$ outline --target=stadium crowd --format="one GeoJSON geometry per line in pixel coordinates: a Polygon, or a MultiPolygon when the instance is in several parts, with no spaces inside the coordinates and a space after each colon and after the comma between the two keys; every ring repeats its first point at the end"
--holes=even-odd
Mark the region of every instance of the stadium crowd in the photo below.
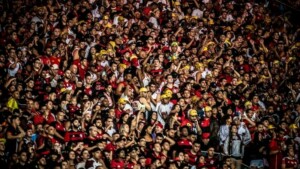
{"type": "MultiPolygon", "coordinates": [[[[17,169],[133,169],[240,169],[246,167],[254,169],[293,169],[299,167],[300,130],[299,125],[300,101],[300,29],[299,22],[295,21],[295,12],[272,0],[87,0],[2,0],[0,6],[0,168],[17,169]]],[[[299,1],[295,1],[295,5],[299,6],[299,1]]]]}

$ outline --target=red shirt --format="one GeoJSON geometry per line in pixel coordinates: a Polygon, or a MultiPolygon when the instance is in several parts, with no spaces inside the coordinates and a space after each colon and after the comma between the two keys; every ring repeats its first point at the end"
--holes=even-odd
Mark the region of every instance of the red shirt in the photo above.
{"type": "Polygon", "coordinates": [[[185,151],[183,152],[189,152],[191,150],[192,146],[192,142],[188,139],[183,138],[183,139],[178,140],[177,144],[180,149],[181,147],[181,149],[185,151]]]}
{"type": "Polygon", "coordinates": [[[124,161],[122,160],[115,159],[111,161],[110,166],[111,169],[124,169],[125,165],[124,161]]]}
{"type": "Polygon", "coordinates": [[[124,112],[125,111],[123,111],[118,108],[116,108],[115,111],[116,118],[119,119],[124,112]]]}
{"type": "Polygon", "coordinates": [[[151,75],[153,76],[157,76],[162,74],[163,70],[164,69],[156,69],[158,70],[152,69],[150,72],[151,75]]]}
{"type": "Polygon", "coordinates": [[[135,163],[131,161],[129,161],[126,166],[125,168],[128,169],[133,169],[136,164],[137,163],[135,163]]]}
{"type": "Polygon", "coordinates": [[[46,122],[48,124],[50,124],[55,121],[55,119],[53,115],[51,114],[53,113],[49,113],[47,121],[43,116],[44,115],[37,114],[39,115],[35,115],[33,118],[33,121],[34,125],[42,124],[46,122]]]}
{"type": "Polygon", "coordinates": [[[54,56],[50,56],[49,58],[51,65],[58,64],[56,65],[60,65],[61,59],[61,58],[54,56]]]}
{"type": "MultiPolygon", "coordinates": [[[[271,155],[269,155],[269,168],[272,169],[276,169],[281,167],[282,158],[282,155],[279,151],[279,153],[271,155]],[[280,167],[278,167],[279,165],[280,167]]],[[[269,150],[272,151],[280,150],[280,146],[277,141],[276,139],[272,139],[269,144],[269,150]]]]}
{"type": "Polygon", "coordinates": [[[61,134],[65,133],[66,131],[64,124],[59,122],[56,122],[55,127],[57,131],[61,134]]]}
{"type": "Polygon", "coordinates": [[[117,146],[112,143],[110,143],[106,145],[105,150],[108,151],[115,151],[117,148],[117,146]]]}
{"type": "Polygon", "coordinates": [[[198,155],[200,154],[196,153],[198,154],[193,154],[191,149],[188,153],[189,157],[189,164],[192,165],[196,165],[196,163],[198,159],[199,156],[198,155]]]}
{"type": "Polygon", "coordinates": [[[201,129],[202,129],[203,133],[207,133],[208,132],[209,134],[210,130],[210,125],[211,123],[210,118],[205,118],[201,121],[200,125],[201,129]]]}
{"type": "Polygon", "coordinates": [[[93,92],[92,91],[92,87],[85,87],[84,92],[86,94],[90,96],[91,96],[93,92]]]}
{"type": "Polygon", "coordinates": [[[208,169],[217,169],[217,166],[218,160],[215,158],[214,157],[212,158],[207,157],[205,160],[206,161],[206,165],[208,169]]]}
{"type": "Polygon", "coordinates": [[[79,75],[82,80],[84,79],[87,69],[87,67],[83,67],[81,64],[80,60],[78,59],[77,59],[73,61],[73,64],[77,66],[78,68],[79,75]]]}
{"type": "Polygon", "coordinates": [[[286,168],[297,168],[298,162],[299,161],[294,158],[288,157],[284,157],[282,160],[282,164],[285,164],[286,166],[286,168]]]}
{"type": "Polygon", "coordinates": [[[64,80],[63,83],[64,88],[72,88],[72,90],[75,90],[75,84],[71,83],[70,81],[64,80]]]}

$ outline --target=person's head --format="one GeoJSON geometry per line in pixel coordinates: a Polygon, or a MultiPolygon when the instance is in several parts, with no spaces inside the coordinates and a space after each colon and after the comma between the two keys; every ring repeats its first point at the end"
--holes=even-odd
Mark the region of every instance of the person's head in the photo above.
{"type": "Polygon", "coordinates": [[[170,142],[166,140],[162,141],[161,145],[162,143],[162,150],[167,151],[167,153],[170,149],[170,142]]]}
{"type": "Polygon", "coordinates": [[[23,163],[27,162],[28,158],[28,155],[26,151],[21,151],[19,154],[19,158],[20,162],[25,162],[23,163]]]}
{"type": "Polygon", "coordinates": [[[158,142],[154,143],[153,147],[153,151],[156,153],[161,153],[161,149],[162,151],[161,147],[161,143],[156,143],[158,142]]]}
{"type": "Polygon", "coordinates": [[[116,132],[112,135],[113,142],[117,142],[115,141],[120,138],[120,134],[116,132]]]}
{"type": "Polygon", "coordinates": [[[166,79],[168,83],[173,83],[174,80],[172,75],[170,74],[166,76],[166,79]]]}
{"type": "Polygon", "coordinates": [[[81,158],[84,160],[86,160],[90,158],[90,154],[88,150],[86,149],[85,149],[81,151],[81,158]]]}
{"type": "Polygon", "coordinates": [[[224,115],[225,122],[228,126],[229,125],[232,123],[232,117],[230,115],[226,115],[225,117],[224,115]]]}
{"type": "Polygon", "coordinates": [[[176,130],[172,128],[170,128],[167,132],[167,136],[171,138],[174,138],[176,133],[176,130]]]}
{"type": "Polygon", "coordinates": [[[130,148],[129,149],[128,154],[129,152],[129,157],[133,159],[136,159],[137,155],[138,157],[138,152],[136,148],[132,147],[130,148]]]}
{"type": "Polygon", "coordinates": [[[120,98],[118,101],[118,108],[122,110],[124,109],[127,102],[124,98],[120,98]]]}
{"type": "Polygon", "coordinates": [[[89,134],[91,137],[95,137],[99,134],[98,133],[97,127],[93,126],[92,125],[89,129],[89,134]]]}
{"type": "Polygon", "coordinates": [[[141,89],[140,87],[139,94],[140,92],[140,97],[147,97],[148,93],[148,89],[144,87],[142,87],[141,89]]]}
{"type": "Polygon", "coordinates": [[[156,130],[154,130],[157,135],[162,136],[161,134],[163,131],[163,125],[161,123],[157,123],[159,124],[156,124],[155,129],[156,130]]]}
{"type": "Polygon", "coordinates": [[[144,139],[143,137],[139,139],[138,143],[139,147],[146,147],[146,142],[145,137],[144,139]]]}
{"type": "Polygon", "coordinates": [[[241,124],[241,120],[239,116],[234,116],[233,121],[232,119],[233,123],[234,124],[238,126],[241,124]]]}
{"type": "Polygon", "coordinates": [[[213,157],[214,155],[214,151],[215,151],[214,147],[209,147],[207,151],[207,153],[209,157],[213,157]]]}
{"type": "Polygon", "coordinates": [[[162,143],[164,139],[162,134],[160,133],[159,132],[156,136],[155,141],[157,143],[162,143]]]}
{"type": "Polygon", "coordinates": [[[180,161],[180,162],[184,161],[184,152],[180,151],[177,151],[175,156],[176,160],[176,161],[180,161]]]}
{"type": "Polygon", "coordinates": [[[94,159],[98,161],[99,160],[102,158],[102,153],[100,149],[98,148],[96,148],[92,150],[92,155],[94,159]]]}
{"type": "Polygon", "coordinates": [[[210,106],[206,106],[204,109],[205,115],[205,117],[210,118],[212,113],[212,108],[210,106]]]}
{"type": "Polygon", "coordinates": [[[198,115],[196,110],[195,109],[191,109],[189,112],[189,118],[191,122],[197,122],[197,119],[198,115]]]}
{"type": "Polygon", "coordinates": [[[132,80],[133,76],[131,72],[128,72],[124,74],[124,80],[128,82],[130,82],[132,80]]]}
{"type": "Polygon", "coordinates": [[[48,110],[52,110],[53,108],[53,102],[50,100],[49,99],[46,103],[46,109],[48,110]]]}
{"type": "Polygon", "coordinates": [[[153,93],[157,91],[157,85],[152,82],[150,82],[149,85],[149,89],[151,93],[153,93]]]}
{"type": "Polygon", "coordinates": [[[5,151],[5,147],[6,139],[0,139],[0,152],[4,152],[5,151]]]}
{"type": "Polygon", "coordinates": [[[123,113],[121,116],[121,121],[124,123],[128,122],[129,116],[129,114],[127,113],[123,113]]]}
{"type": "Polygon", "coordinates": [[[194,153],[198,153],[200,150],[201,145],[200,142],[196,141],[193,143],[192,150],[194,153]]]}
{"type": "Polygon", "coordinates": [[[67,157],[71,160],[75,160],[76,159],[76,155],[75,151],[71,150],[68,155],[70,155],[67,157]]]}
{"type": "Polygon", "coordinates": [[[121,148],[116,150],[116,155],[118,158],[125,159],[126,155],[126,153],[124,149],[121,148]]]}
{"type": "Polygon", "coordinates": [[[38,165],[42,166],[46,166],[47,164],[46,158],[45,157],[41,157],[38,161],[38,165]]]}
{"type": "Polygon", "coordinates": [[[289,157],[293,157],[294,158],[295,156],[295,152],[293,148],[289,148],[287,152],[287,154],[289,157]]]}
{"type": "Polygon", "coordinates": [[[64,121],[65,117],[65,113],[63,111],[59,111],[57,114],[57,121],[62,122],[64,121]]]}
{"type": "Polygon", "coordinates": [[[119,148],[124,148],[125,147],[125,143],[126,139],[125,137],[123,138],[124,137],[119,137],[116,141],[116,146],[119,148]]]}
{"type": "Polygon", "coordinates": [[[128,134],[130,131],[129,125],[125,123],[121,125],[119,130],[121,135],[124,134],[128,134]]]}
{"type": "Polygon", "coordinates": [[[182,136],[187,137],[188,136],[190,131],[188,126],[185,126],[181,127],[180,131],[182,136]]]}
{"type": "Polygon", "coordinates": [[[12,124],[16,126],[19,126],[20,124],[20,120],[19,116],[13,115],[11,119],[12,124]]]}
{"type": "Polygon", "coordinates": [[[232,125],[231,128],[231,133],[235,133],[236,135],[237,131],[237,126],[236,125],[232,125]]]}
{"type": "Polygon", "coordinates": [[[13,92],[12,97],[16,99],[19,99],[20,97],[20,92],[17,90],[13,92]]]}

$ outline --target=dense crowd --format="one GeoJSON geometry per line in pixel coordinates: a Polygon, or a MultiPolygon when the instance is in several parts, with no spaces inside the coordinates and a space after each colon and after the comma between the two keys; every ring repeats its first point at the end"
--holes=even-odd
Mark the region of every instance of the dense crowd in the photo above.
{"type": "MultiPolygon", "coordinates": [[[[300,106],[300,28],[296,11],[272,0],[123,0],[2,0],[0,6],[0,168],[23,169],[149,169],[167,168],[172,169],[240,169],[245,167],[279,169],[293,169],[299,167],[300,124],[299,120],[300,106]]],[[[292,1],[298,7],[300,1],[292,1]]]]}

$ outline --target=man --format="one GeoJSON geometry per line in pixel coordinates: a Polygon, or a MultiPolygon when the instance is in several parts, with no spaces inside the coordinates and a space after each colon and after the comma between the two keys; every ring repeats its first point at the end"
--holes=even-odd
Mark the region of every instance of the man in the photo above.
{"type": "Polygon", "coordinates": [[[151,157],[152,161],[155,161],[157,159],[161,160],[164,155],[162,153],[161,143],[154,143],[153,147],[152,151],[153,149],[153,154],[152,152],[151,157]]]}
{"type": "Polygon", "coordinates": [[[121,115],[126,112],[124,110],[126,103],[127,105],[127,101],[123,98],[120,98],[117,103],[117,106],[115,108],[115,115],[117,119],[120,119],[121,115]]]}
{"type": "Polygon", "coordinates": [[[151,111],[151,101],[150,97],[152,96],[149,96],[148,89],[144,87],[142,87],[141,89],[140,87],[139,94],[140,94],[138,98],[139,103],[145,106],[145,108],[147,111],[151,111]]]}
{"type": "Polygon", "coordinates": [[[7,140],[6,145],[6,152],[11,153],[15,153],[17,152],[17,148],[19,143],[19,140],[23,138],[25,135],[26,134],[20,125],[20,120],[18,116],[12,116],[11,121],[11,123],[7,129],[6,134],[7,132],[6,136],[7,140]]]}
{"type": "Polygon", "coordinates": [[[116,157],[115,158],[111,160],[110,164],[110,168],[113,169],[120,169],[125,168],[125,150],[123,149],[118,149],[117,151],[116,149],[115,155],[116,153],[116,157]]]}
{"type": "Polygon", "coordinates": [[[1,167],[6,168],[7,168],[7,162],[8,158],[5,153],[5,150],[6,146],[5,148],[6,139],[1,138],[0,141],[0,163],[1,167]]]}
{"type": "Polygon", "coordinates": [[[118,85],[116,91],[116,95],[120,96],[124,95],[127,96],[129,92],[129,90],[131,90],[138,91],[138,87],[137,89],[136,84],[134,84],[132,79],[133,75],[133,73],[131,69],[126,69],[124,73],[124,81],[118,83],[118,85]]]}
{"type": "Polygon", "coordinates": [[[131,169],[135,168],[139,166],[138,161],[139,158],[137,150],[135,147],[130,147],[132,148],[129,148],[127,152],[129,155],[129,160],[128,160],[126,168],[129,169],[131,169]]]}
{"type": "Polygon", "coordinates": [[[43,156],[42,155],[39,159],[35,168],[40,169],[46,169],[47,167],[47,161],[45,157],[43,156]]]}
{"type": "Polygon", "coordinates": [[[98,145],[99,140],[100,142],[100,134],[99,136],[98,131],[96,127],[95,126],[91,126],[89,129],[89,135],[85,140],[85,145],[86,149],[90,151],[94,149],[99,148],[98,145]]]}
{"type": "Polygon", "coordinates": [[[189,164],[193,166],[195,166],[198,160],[198,156],[199,157],[201,153],[200,149],[201,145],[200,142],[196,141],[192,146],[192,149],[187,152],[189,156],[189,164]]]}
{"type": "Polygon", "coordinates": [[[207,155],[207,156],[205,160],[206,160],[207,168],[210,169],[217,169],[218,167],[218,160],[215,156],[214,149],[215,148],[212,147],[208,148],[207,155]]]}
{"type": "Polygon", "coordinates": [[[94,150],[93,148],[92,154],[92,158],[88,160],[87,161],[85,167],[87,169],[97,169],[98,166],[103,167],[105,169],[107,168],[103,160],[102,161],[103,155],[100,149],[99,148],[95,148],[94,150]]]}
{"type": "Polygon", "coordinates": [[[170,101],[171,97],[171,96],[166,95],[168,94],[165,94],[161,95],[161,103],[160,101],[157,105],[156,110],[158,114],[158,120],[163,126],[165,125],[165,121],[167,117],[171,111],[173,106],[173,103],[170,101]]]}
{"type": "Polygon", "coordinates": [[[200,126],[202,130],[202,134],[211,133],[211,120],[212,108],[209,106],[207,106],[204,108],[205,116],[203,119],[204,120],[201,120],[200,126]]]}
{"type": "Polygon", "coordinates": [[[64,140],[64,136],[66,132],[65,123],[64,124],[65,117],[65,113],[63,111],[59,111],[56,116],[56,122],[54,122],[55,124],[55,130],[56,128],[58,138],[61,138],[59,139],[64,140]]]}
{"type": "Polygon", "coordinates": [[[190,139],[188,138],[190,134],[190,128],[188,126],[184,126],[180,128],[180,137],[177,142],[178,149],[182,150],[180,151],[188,152],[192,147],[192,143],[190,139]]]}
{"type": "Polygon", "coordinates": [[[202,133],[202,128],[201,130],[200,125],[197,117],[198,115],[197,111],[194,109],[190,109],[188,112],[188,119],[186,119],[182,120],[181,126],[188,126],[190,130],[198,134],[199,135],[203,134],[202,133]]]}

